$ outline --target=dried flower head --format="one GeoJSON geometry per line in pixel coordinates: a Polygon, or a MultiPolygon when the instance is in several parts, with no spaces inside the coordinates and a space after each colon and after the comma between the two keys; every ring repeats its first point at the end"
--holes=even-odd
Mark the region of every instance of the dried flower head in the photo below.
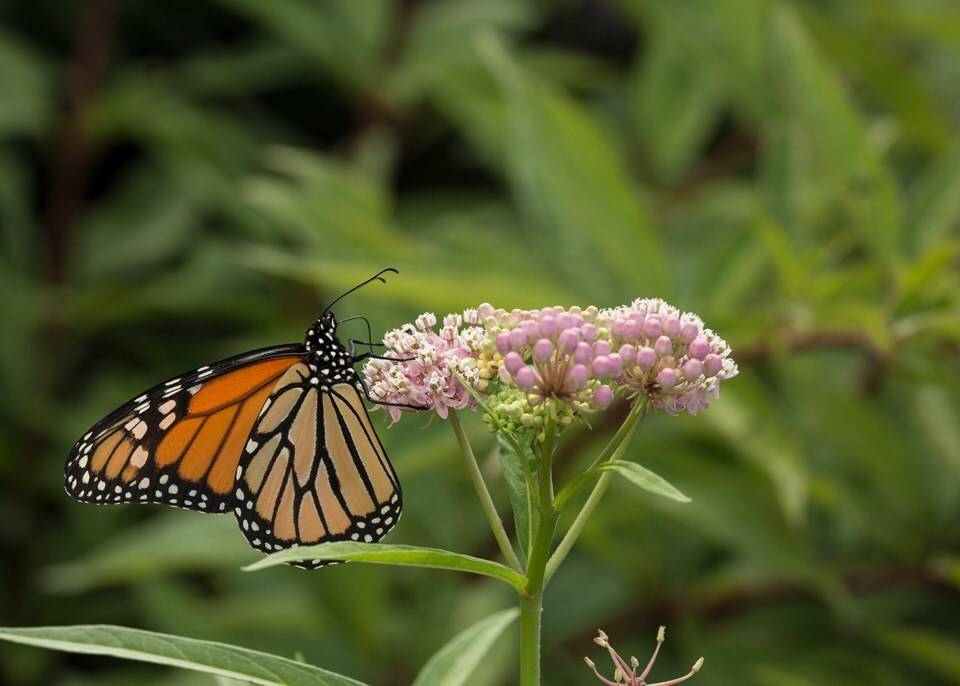
{"type": "Polygon", "coordinates": [[[601,674],[593,661],[586,657],[582,658],[585,663],[602,683],[608,686],[674,686],[688,680],[698,673],[702,667],[704,660],[701,656],[686,675],[667,681],[651,683],[645,681],[652,670],[660,650],[661,646],[665,639],[665,627],[661,626],[658,631],[656,647],[650,659],[642,672],[637,674],[640,663],[636,657],[631,656],[629,663],[622,658],[609,642],[609,638],[602,630],[598,630],[598,635],[593,641],[598,645],[607,649],[614,666],[614,672],[613,679],[608,679],[601,674]]]}

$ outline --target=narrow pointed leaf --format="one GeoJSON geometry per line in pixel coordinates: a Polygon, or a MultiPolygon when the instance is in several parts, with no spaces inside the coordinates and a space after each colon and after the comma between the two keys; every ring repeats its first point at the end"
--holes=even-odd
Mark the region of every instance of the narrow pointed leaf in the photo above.
{"type": "Polygon", "coordinates": [[[692,500],[660,476],[636,463],[626,461],[612,460],[595,468],[602,471],[611,471],[623,477],[636,486],[651,493],[659,495],[681,502],[686,503],[692,500]]]}
{"type": "Polygon", "coordinates": [[[498,435],[499,448],[498,453],[499,460],[507,491],[509,495],[513,512],[518,542],[524,557],[528,554],[533,530],[536,523],[536,516],[528,489],[528,483],[522,461],[529,463],[532,456],[528,446],[520,446],[514,441],[508,440],[502,433],[498,435]],[[524,452],[517,454],[516,447],[525,448],[524,452]]]}
{"type": "Polygon", "coordinates": [[[330,560],[365,562],[375,564],[424,567],[484,575],[501,580],[520,590],[526,585],[525,577],[505,566],[491,561],[438,549],[403,545],[387,545],[367,543],[336,542],[288,549],[271,555],[244,568],[247,571],[254,571],[291,562],[307,560],[325,561],[330,560]]]}
{"type": "Polygon", "coordinates": [[[192,670],[260,685],[309,686],[363,686],[362,682],[290,659],[225,644],[170,635],[117,626],[99,625],[77,625],[60,627],[0,628],[0,640],[65,652],[107,656],[192,670]]]}
{"type": "Polygon", "coordinates": [[[492,615],[478,622],[460,633],[430,658],[417,677],[413,686],[463,686],[486,655],[496,640],[509,625],[513,623],[518,615],[518,610],[513,608],[492,615]]]}

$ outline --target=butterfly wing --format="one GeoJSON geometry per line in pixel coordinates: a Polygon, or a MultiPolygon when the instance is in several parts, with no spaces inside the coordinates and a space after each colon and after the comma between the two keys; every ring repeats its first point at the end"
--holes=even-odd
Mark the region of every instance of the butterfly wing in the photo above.
{"type": "Polygon", "coordinates": [[[225,512],[232,504],[237,465],[253,425],[263,405],[279,379],[303,358],[303,346],[290,344],[254,351],[205,366],[160,384],[117,409],[92,428],[72,449],[65,466],[65,486],[68,494],[81,502],[97,504],[136,503],[157,503],[216,513],[225,512]]]}
{"type": "MultiPolygon", "coordinates": [[[[246,537],[254,547],[265,553],[304,544],[344,540],[371,542],[378,541],[398,522],[402,505],[399,481],[372,426],[355,384],[342,382],[328,386],[311,383],[311,369],[302,362],[290,367],[275,387],[256,422],[238,468],[235,513],[246,537]]],[[[326,564],[306,561],[296,565],[311,569],[326,564]]]]}

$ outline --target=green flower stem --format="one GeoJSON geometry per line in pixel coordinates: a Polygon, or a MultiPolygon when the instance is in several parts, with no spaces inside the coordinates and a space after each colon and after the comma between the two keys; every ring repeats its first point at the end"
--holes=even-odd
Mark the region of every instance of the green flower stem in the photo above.
{"type": "MultiPolygon", "coordinates": [[[[587,500],[547,563],[545,572],[544,583],[548,582],[572,548],[590,517],[602,498],[612,476],[612,472],[604,472],[599,478],[587,500]]],[[[633,405],[628,416],[604,450],[591,466],[592,467],[610,460],[619,459],[627,448],[640,419],[645,413],[647,406],[645,401],[638,399],[633,405]]]]}
{"type": "Polygon", "coordinates": [[[519,572],[523,573],[523,568],[516,554],[503,525],[489,491],[485,483],[475,456],[455,410],[450,409],[448,416],[449,421],[456,436],[467,466],[467,470],[479,498],[480,503],[496,541],[504,558],[510,567],[519,572]]]}
{"type": "Polygon", "coordinates": [[[647,403],[645,395],[637,398],[631,407],[627,417],[618,429],[602,451],[594,460],[591,464],[588,470],[593,468],[611,459],[614,452],[624,441],[628,437],[628,433],[632,435],[636,422],[643,416],[647,408],[647,403]]]}
{"type": "Polygon", "coordinates": [[[556,425],[552,407],[548,406],[542,446],[540,451],[538,472],[539,490],[539,520],[527,567],[527,586],[520,598],[521,644],[520,648],[521,668],[521,686],[540,686],[540,652],[541,620],[546,567],[557,522],[557,514],[553,499],[552,462],[556,425]]]}

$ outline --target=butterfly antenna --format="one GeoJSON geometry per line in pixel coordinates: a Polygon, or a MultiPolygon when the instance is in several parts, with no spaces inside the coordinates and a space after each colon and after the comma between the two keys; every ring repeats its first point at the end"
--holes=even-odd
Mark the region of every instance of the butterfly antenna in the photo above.
{"type": "Polygon", "coordinates": [[[326,306],[323,311],[325,313],[329,311],[334,305],[348,295],[358,290],[368,284],[374,281],[379,281],[382,283],[386,283],[386,281],[382,275],[389,272],[396,274],[399,273],[397,269],[391,267],[382,270],[373,276],[355,286],[343,293],[326,306]]]}

